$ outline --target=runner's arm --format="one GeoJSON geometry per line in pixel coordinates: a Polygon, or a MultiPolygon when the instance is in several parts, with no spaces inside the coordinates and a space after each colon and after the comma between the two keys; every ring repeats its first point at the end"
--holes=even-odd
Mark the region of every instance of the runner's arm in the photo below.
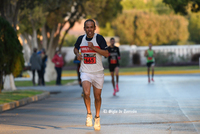
{"type": "Polygon", "coordinates": [[[83,59],[81,54],[79,54],[79,50],[75,47],[74,49],[74,53],[77,57],[77,58],[79,61],[83,59]]]}
{"type": "Polygon", "coordinates": [[[92,42],[88,42],[88,47],[92,49],[103,56],[108,57],[109,55],[109,54],[108,50],[103,50],[96,47],[95,48],[92,42]]]}
{"type": "Polygon", "coordinates": [[[149,56],[147,54],[147,49],[144,54],[145,57],[149,56]]]}

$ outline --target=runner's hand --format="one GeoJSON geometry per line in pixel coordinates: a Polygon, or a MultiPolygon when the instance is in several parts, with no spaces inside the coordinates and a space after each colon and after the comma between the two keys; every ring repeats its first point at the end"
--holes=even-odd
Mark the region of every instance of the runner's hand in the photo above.
{"type": "Polygon", "coordinates": [[[93,49],[94,46],[92,42],[88,42],[88,47],[92,49],[93,49]]]}
{"type": "Polygon", "coordinates": [[[76,56],[77,56],[77,60],[81,61],[83,58],[81,54],[77,53],[76,56]]]}

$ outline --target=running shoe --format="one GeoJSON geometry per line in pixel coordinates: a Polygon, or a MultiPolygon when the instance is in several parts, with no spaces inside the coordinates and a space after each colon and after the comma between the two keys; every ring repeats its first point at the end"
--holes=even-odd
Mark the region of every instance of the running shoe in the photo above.
{"type": "Polygon", "coordinates": [[[150,82],[150,77],[148,80],[149,84],[150,82]]]}
{"type": "Polygon", "coordinates": [[[100,130],[101,126],[100,125],[100,117],[97,118],[96,116],[94,119],[94,130],[100,130]]]}
{"type": "Polygon", "coordinates": [[[116,91],[117,93],[116,89],[114,89],[113,96],[116,96],[116,91]]]}
{"type": "Polygon", "coordinates": [[[93,125],[92,122],[92,117],[93,119],[92,114],[87,114],[86,122],[86,126],[91,127],[93,125]]]}
{"type": "Polygon", "coordinates": [[[116,92],[119,92],[119,88],[117,83],[116,86],[116,92]]]}
{"type": "Polygon", "coordinates": [[[150,80],[154,82],[154,79],[153,78],[150,80]]]}

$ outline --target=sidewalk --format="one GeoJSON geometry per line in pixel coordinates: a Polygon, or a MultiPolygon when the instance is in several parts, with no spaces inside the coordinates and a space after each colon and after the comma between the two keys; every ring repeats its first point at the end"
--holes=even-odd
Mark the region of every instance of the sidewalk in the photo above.
{"type": "MultiPolygon", "coordinates": [[[[195,74],[200,73],[200,70],[172,70],[168,71],[155,71],[155,75],[165,75],[180,74],[195,74]]],[[[119,75],[146,75],[147,73],[148,72],[144,71],[138,72],[140,71],[136,72],[120,72],[119,70],[119,75]]],[[[62,74],[62,77],[68,77],[77,76],[77,74],[62,74]]],[[[105,76],[110,76],[110,73],[104,73],[105,76]]]]}

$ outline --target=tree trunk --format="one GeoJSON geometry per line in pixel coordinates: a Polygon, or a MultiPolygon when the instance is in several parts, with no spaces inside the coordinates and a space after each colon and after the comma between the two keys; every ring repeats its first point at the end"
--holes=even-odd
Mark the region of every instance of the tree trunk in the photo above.
{"type": "Polygon", "coordinates": [[[0,71],[0,94],[1,92],[1,91],[3,87],[3,71],[0,71]]]}
{"type": "Polygon", "coordinates": [[[56,45],[52,45],[52,46],[48,48],[48,57],[47,66],[45,72],[45,81],[48,81],[55,80],[57,75],[55,70],[55,66],[53,62],[52,63],[52,59],[55,53],[55,51],[57,47],[56,45]]]}
{"type": "Polygon", "coordinates": [[[45,26],[45,24],[42,28],[42,34],[43,40],[42,41],[42,45],[45,50],[47,50],[47,36],[45,26]]]}
{"type": "Polygon", "coordinates": [[[31,55],[31,51],[30,47],[25,40],[24,36],[22,35],[20,35],[21,41],[22,39],[23,47],[24,54],[23,57],[24,55],[25,65],[28,65],[29,64],[31,55]]]}
{"type": "Polygon", "coordinates": [[[32,38],[33,36],[32,40],[33,44],[32,45],[32,51],[33,49],[34,48],[38,48],[37,37],[37,31],[34,27],[33,29],[33,33],[32,38]]]}
{"type": "Polygon", "coordinates": [[[11,91],[12,91],[16,90],[16,87],[14,82],[14,78],[13,74],[9,74],[11,75],[6,75],[5,77],[4,90],[11,91]]]}
{"type": "MultiPolygon", "coordinates": [[[[55,66],[53,62],[52,63],[52,59],[55,53],[56,47],[57,49],[60,34],[56,34],[58,35],[55,37],[54,36],[57,28],[56,26],[52,29],[50,39],[48,46],[47,53],[48,58],[47,62],[47,66],[45,72],[45,81],[48,81],[55,80],[57,75],[55,70],[55,66]]],[[[43,40],[47,39],[48,38],[43,38],[43,40]]],[[[46,29],[41,29],[44,30],[46,29]]]]}

